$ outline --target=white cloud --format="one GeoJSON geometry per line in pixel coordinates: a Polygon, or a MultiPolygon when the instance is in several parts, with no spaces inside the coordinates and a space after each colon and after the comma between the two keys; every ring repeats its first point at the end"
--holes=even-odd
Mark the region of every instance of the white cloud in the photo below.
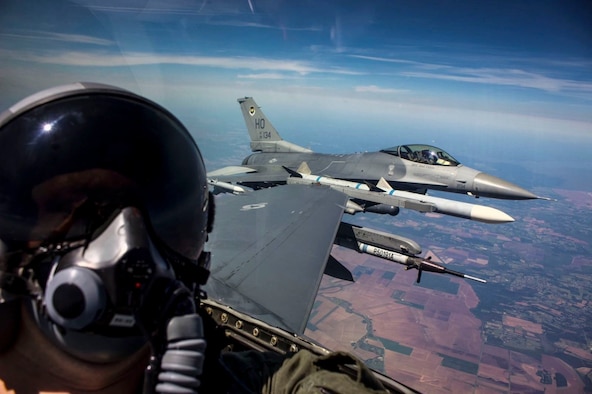
{"type": "MultiPolygon", "coordinates": [[[[399,76],[429,79],[447,80],[449,81],[495,85],[511,86],[523,88],[530,88],[552,93],[570,93],[592,95],[592,83],[587,81],[578,81],[567,79],[550,77],[541,72],[533,72],[518,68],[500,67],[496,68],[470,67],[462,67],[431,63],[427,63],[398,58],[389,58],[360,55],[351,55],[351,57],[379,62],[398,64],[408,68],[395,70],[399,76]]],[[[574,61],[562,64],[579,67],[586,63],[574,61]]],[[[541,59],[538,63],[544,63],[541,59]]],[[[589,95],[587,99],[592,99],[589,95]]]]}
{"type": "Polygon", "coordinates": [[[375,85],[366,85],[364,86],[356,86],[354,89],[355,92],[362,93],[366,93],[389,94],[398,94],[410,92],[408,90],[398,89],[386,88],[382,88],[375,85]]]}
{"type": "Polygon", "coordinates": [[[419,65],[426,65],[426,63],[422,63],[405,59],[389,58],[378,57],[374,56],[358,55],[350,55],[350,57],[368,60],[390,63],[406,64],[419,65]]]}
{"type": "Polygon", "coordinates": [[[291,77],[287,77],[285,74],[277,73],[261,73],[259,74],[239,74],[237,77],[241,79],[266,79],[281,80],[290,78],[291,77]]]}
{"type": "Polygon", "coordinates": [[[13,39],[28,39],[52,41],[58,41],[71,43],[88,44],[103,46],[109,46],[114,44],[113,41],[86,35],[57,33],[46,31],[30,31],[32,32],[16,33],[4,33],[0,34],[1,37],[13,39]]]}
{"type": "Polygon", "coordinates": [[[401,72],[401,76],[435,79],[484,84],[512,86],[536,89],[556,93],[564,91],[592,92],[592,83],[547,77],[541,74],[534,73],[516,69],[469,68],[456,68],[448,67],[444,73],[425,72],[417,71],[401,72]]]}
{"type": "Polygon", "coordinates": [[[12,51],[4,51],[0,50],[0,54],[8,56],[14,60],[20,60],[46,64],[54,64],[68,66],[94,66],[111,67],[168,64],[199,66],[232,69],[272,70],[297,73],[303,75],[316,72],[324,72],[328,71],[310,65],[306,62],[294,60],[280,60],[251,57],[221,57],[161,54],[138,52],[129,52],[121,54],[114,54],[106,52],[68,51],[53,51],[42,54],[38,52],[12,51]]]}
{"type": "Polygon", "coordinates": [[[51,64],[67,66],[88,66],[111,67],[172,64],[229,69],[245,69],[266,72],[268,78],[274,77],[274,73],[295,73],[302,76],[314,73],[346,75],[360,75],[361,73],[338,67],[318,67],[306,61],[273,59],[258,57],[221,57],[190,55],[161,54],[148,52],[127,52],[114,54],[110,52],[68,51],[29,52],[20,50],[12,51],[0,49],[0,56],[6,59],[18,60],[43,64],[51,64]]]}

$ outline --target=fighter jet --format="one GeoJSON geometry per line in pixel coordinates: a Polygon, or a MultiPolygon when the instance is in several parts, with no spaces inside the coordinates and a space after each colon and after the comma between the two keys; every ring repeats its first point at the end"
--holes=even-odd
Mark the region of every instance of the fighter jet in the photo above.
{"type": "Polygon", "coordinates": [[[229,167],[214,171],[209,174],[214,183],[238,183],[255,189],[286,183],[286,172],[284,167],[295,170],[303,163],[307,163],[312,173],[316,175],[353,182],[369,183],[375,186],[381,178],[385,179],[392,188],[424,194],[428,190],[437,190],[471,195],[477,197],[486,197],[515,200],[535,199],[540,197],[510,182],[464,165],[443,149],[425,144],[413,144],[393,146],[376,152],[370,152],[347,154],[330,154],[318,153],[284,140],[252,97],[238,98],[238,100],[251,140],[251,149],[254,153],[244,159],[241,166],[229,167]]]}

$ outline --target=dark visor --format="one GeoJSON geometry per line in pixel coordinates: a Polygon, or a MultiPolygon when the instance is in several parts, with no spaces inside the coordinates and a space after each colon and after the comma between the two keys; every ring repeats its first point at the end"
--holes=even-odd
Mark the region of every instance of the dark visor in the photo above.
{"type": "Polygon", "coordinates": [[[37,242],[63,242],[87,237],[100,226],[117,210],[125,206],[134,205],[147,213],[147,220],[157,237],[173,250],[190,259],[197,258],[205,237],[207,216],[203,211],[208,199],[204,165],[195,142],[180,122],[164,109],[149,101],[115,89],[111,92],[82,90],[56,99],[43,101],[4,122],[0,118],[0,239],[8,243],[37,242]]]}

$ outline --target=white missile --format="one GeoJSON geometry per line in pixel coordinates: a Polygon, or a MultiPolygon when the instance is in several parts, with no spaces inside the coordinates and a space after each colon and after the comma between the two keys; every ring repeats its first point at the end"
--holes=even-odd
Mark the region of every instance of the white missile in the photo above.
{"type": "Polygon", "coordinates": [[[427,271],[437,273],[448,274],[467,279],[477,281],[482,283],[486,283],[486,280],[462,273],[448,268],[442,265],[433,262],[428,259],[425,259],[417,257],[409,256],[389,250],[359,242],[358,243],[359,251],[363,253],[369,254],[388,260],[405,265],[407,269],[417,269],[418,271],[417,283],[419,283],[421,279],[421,275],[422,271],[427,271]]]}
{"type": "Polygon", "coordinates": [[[511,216],[496,208],[419,194],[405,191],[395,190],[382,177],[376,187],[384,192],[371,191],[369,185],[338,179],[325,177],[289,169],[284,167],[291,175],[288,179],[288,183],[322,184],[339,190],[356,199],[368,201],[389,206],[415,210],[421,212],[435,212],[486,223],[495,224],[513,222],[514,220],[511,216]]]}
{"type": "Polygon", "coordinates": [[[370,191],[370,187],[365,184],[353,182],[327,177],[299,173],[300,177],[304,180],[308,181],[311,183],[317,183],[322,185],[346,187],[355,189],[360,190],[370,191]]]}
{"type": "Polygon", "coordinates": [[[363,253],[369,254],[401,264],[406,265],[415,257],[405,255],[397,252],[382,248],[370,245],[360,242],[358,242],[359,251],[363,253]]]}
{"type": "Polygon", "coordinates": [[[387,194],[405,199],[410,199],[434,206],[435,212],[482,222],[487,223],[505,223],[515,221],[512,217],[504,212],[495,208],[463,202],[409,192],[392,189],[386,180],[382,177],[377,186],[387,194]]]}
{"type": "Polygon", "coordinates": [[[208,184],[212,186],[221,188],[231,192],[234,194],[241,194],[246,192],[246,190],[242,187],[226,182],[224,182],[213,179],[208,178],[207,180],[208,184]]]}

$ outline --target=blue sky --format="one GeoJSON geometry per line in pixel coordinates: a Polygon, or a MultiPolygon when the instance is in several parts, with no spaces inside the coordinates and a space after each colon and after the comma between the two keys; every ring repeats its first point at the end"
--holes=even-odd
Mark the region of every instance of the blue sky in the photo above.
{"type": "Polygon", "coordinates": [[[438,144],[460,159],[466,158],[476,165],[480,156],[497,155],[501,141],[519,151],[527,151],[527,160],[556,152],[558,142],[570,157],[586,157],[592,141],[592,6],[586,2],[526,1],[509,2],[491,1],[355,1],[295,2],[246,0],[212,1],[26,1],[4,0],[0,5],[0,107],[6,108],[17,100],[40,89],[77,80],[90,80],[118,85],[144,95],[164,105],[181,118],[196,137],[211,167],[234,164],[245,155],[248,142],[235,98],[253,95],[286,139],[322,151],[371,150],[407,142],[425,142],[438,144]],[[216,144],[233,145],[233,149],[220,150],[216,144]]]}

